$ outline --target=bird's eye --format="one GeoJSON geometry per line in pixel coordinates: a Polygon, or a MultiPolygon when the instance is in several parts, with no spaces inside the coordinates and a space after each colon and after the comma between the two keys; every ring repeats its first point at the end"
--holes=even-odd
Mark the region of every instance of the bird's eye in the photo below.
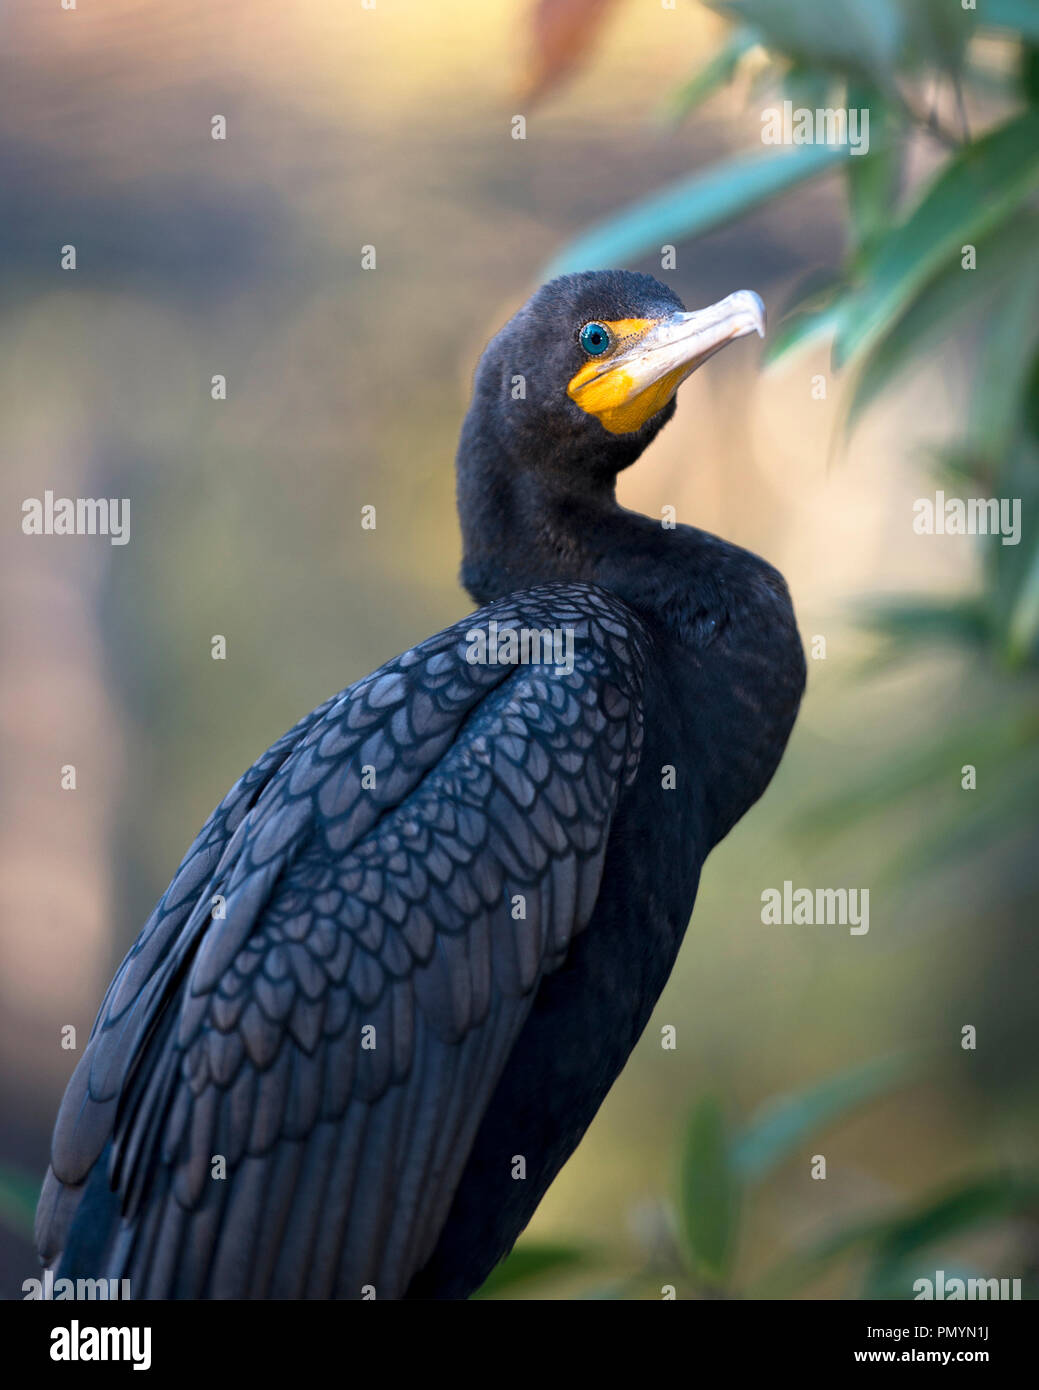
{"type": "Polygon", "coordinates": [[[603,324],[596,322],[590,322],[583,327],[580,333],[580,342],[583,349],[591,355],[596,356],[606,351],[610,344],[610,333],[603,324]]]}

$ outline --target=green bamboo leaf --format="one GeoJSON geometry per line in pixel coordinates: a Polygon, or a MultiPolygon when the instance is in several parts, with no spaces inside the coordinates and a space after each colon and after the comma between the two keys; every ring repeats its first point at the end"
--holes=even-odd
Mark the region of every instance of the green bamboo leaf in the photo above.
{"type": "Polygon", "coordinates": [[[658,250],[662,244],[672,244],[708,232],[781,193],[828,171],[848,157],[848,146],[806,145],[780,156],[771,152],[746,154],[699,171],[634,204],[592,227],[567,245],[544,270],[543,280],[578,270],[616,267],[658,250]]]}
{"type": "Polygon", "coordinates": [[[959,261],[962,244],[972,244],[1001,224],[1039,183],[1039,110],[1029,110],[951,157],[906,220],[885,236],[865,269],[864,283],[847,302],[845,323],[834,348],[838,363],[845,363],[873,348],[926,284],[940,271],[959,261]]]}
{"type": "Polygon", "coordinates": [[[738,1187],[730,1164],[727,1137],[721,1106],[714,1097],[705,1097],[695,1107],[687,1129],[682,1157],[679,1196],[679,1219],[681,1232],[694,1269],[701,1278],[715,1285],[725,1284],[734,1252],[738,1211],[738,1187]]]}
{"type": "Polygon", "coordinates": [[[665,118],[677,124],[690,115],[699,105],[732,79],[744,55],[758,43],[757,36],[749,29],[740,28],[734,31],[719,51],[685,83],[667,97],[661,113],[665,118]]]}
{"type": "Polygon", "coordinates": [[[774,1099],[764,1106],[735,1139],[730,1150],[730,1160],[737,1175],[747,1181],[759,1180],[792,1154],[804,1140],[866,1102],[884,1094],[907,1079],[911,1067],[905,1056],[891,1056],[872,1060],[800,1091],[774,1099]]]}
{"type": "Polygon", "coordinates": [[[591,1257],[589,1251],[583,1248],[562,1244],[530,1242],[519,1244],[494,1269],[480,1288],[472,1297],[476,1299],[487,1299],[511,1295],[518,1286],[529,1284],[546,1276],[568,1271],[588,1263],[591,1257]]]}

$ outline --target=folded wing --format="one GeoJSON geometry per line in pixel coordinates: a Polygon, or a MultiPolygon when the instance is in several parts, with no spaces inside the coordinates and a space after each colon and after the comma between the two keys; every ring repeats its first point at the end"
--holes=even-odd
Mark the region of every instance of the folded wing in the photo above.
{"type": "Polygon", "coordinates": [[[594,908],[610,824],[621,790],[635,775],[641,741],[641,677],[646,636],[636,616],[615,598],[591,587],[553,585],[497,602],[401,656],[310,714],[249,770],[211,817],[117,973],[63,1101],[36,1225],[41,1254],[63,1276],[130,1278],[133,1298],[339,1298],[400,1296],[435,1244],[483,1114],[544,974],[557,966],[594,908]],[[572,670],[550,664],[473,664],[471,632],[497,630],[572,633],[572,670]]]}

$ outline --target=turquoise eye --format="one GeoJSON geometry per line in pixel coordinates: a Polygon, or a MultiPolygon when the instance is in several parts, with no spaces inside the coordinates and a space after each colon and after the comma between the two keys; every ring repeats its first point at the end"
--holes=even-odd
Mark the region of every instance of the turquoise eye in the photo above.
{"type": "Polygon", "coordinates": [[[610,344],[610,335],[608,330],[603,324],[596,322],[590,322],[583,327],[580,334],[580,342],[583,349],[591,355],[596,356],[606,351],[610,344]]]}

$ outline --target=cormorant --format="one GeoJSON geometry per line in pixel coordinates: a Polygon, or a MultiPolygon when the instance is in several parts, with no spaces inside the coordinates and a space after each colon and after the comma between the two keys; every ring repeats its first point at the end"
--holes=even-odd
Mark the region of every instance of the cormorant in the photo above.
{"type": "Polygon", "coordinates": [[[36,1222],[39,1251],[58,1277],[130,1278],[133,1298],[462,1298],[474,1291],[514,1242],[589,1124],[644,1028],[677,957],[706,855],[763,792],[779,763],[801,698],[806,668],[786,585],[777,571],[751,553],[687,525],[669,528],[617,505],[614,482],[674,414],[677,385],[726,342],[764,328],[762,301],[747,290],[690,314],[672,291],[649,276],[613,270],[569,275],[543,286],[491,341],[480,361],[456,459],[465,587],[481,608],[320,705],[258,759],[210,817],[114,978],[61,1106],[36,1222]]]}

